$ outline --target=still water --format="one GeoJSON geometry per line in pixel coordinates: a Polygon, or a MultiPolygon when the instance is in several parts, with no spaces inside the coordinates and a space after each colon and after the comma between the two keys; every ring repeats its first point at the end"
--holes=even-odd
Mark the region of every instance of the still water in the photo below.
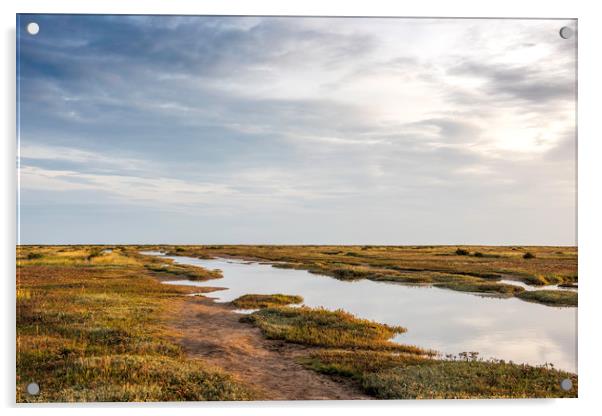
{"type": "MultiPolygon", "coordinates": [[[[409,329],[406,333],[396,336],[395,341],[436,350],[443,354],[457,354],[464,351],[478,351],[481,358],[495,358],[536,365],[552,362],[556,368],[577,372],[577,308],[558,308],[522,301],[516,298],[495,298],[431,287],[361,280],[352,282],[342,281],[326,276],[312,274],[303,270],[279,269],[266,264],[227,259],[217,259],[205,260],[180,256],[164,256],[179,264],[196,265],[211,269],[222,269],[223,279],[200,282],[181,280],[167,283],[194,286],[217,286],[226,288],[207,295],[219,302],[227,302],[245,294],[273,294],[278,293],[303,296],[306,306],[342,309],[360,317],[392,325],[400,325],[409,329]]],[[[144,252],[142,254],[162,255],[156,252],[144,252]]]]}

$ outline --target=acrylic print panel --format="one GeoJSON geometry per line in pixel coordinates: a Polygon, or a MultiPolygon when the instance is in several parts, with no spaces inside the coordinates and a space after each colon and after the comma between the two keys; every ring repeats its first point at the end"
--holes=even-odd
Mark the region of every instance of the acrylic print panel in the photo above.
{"type": "Polygon", "coordinates": [[[19,174],[16,397],[17,402],[377,399],[576,397],[577,393],[576,100],[577,20],[499,19],[62,15],[17,15],[19,174]]]}

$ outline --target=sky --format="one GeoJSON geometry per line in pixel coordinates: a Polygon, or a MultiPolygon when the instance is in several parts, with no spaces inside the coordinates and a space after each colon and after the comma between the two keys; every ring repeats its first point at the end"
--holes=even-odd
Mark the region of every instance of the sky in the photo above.
{"type": "Polygon", "coordinates": [[[574,20],[553,20],[145,16],[21,15],[18,24],[18,112],[19,240],[20,244],[153,243],[194,244],[425,244],[576,245],[576,40],[559,37],[561,26],[577,27],[574,20]],[[41,26],[35,37],[24,30],[32,20],[41,26]]]}

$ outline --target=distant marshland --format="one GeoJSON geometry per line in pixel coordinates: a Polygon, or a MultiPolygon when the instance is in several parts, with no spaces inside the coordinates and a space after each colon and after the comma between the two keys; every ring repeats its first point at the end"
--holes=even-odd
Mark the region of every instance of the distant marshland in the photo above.
{"type": "MultiPolygon", "coordinates": [[[[382,282],[419,284],[505,297],[515,297],[547,305],[576,306],[577,293],[557,286],[577,286],[577,249],[564,247],[497,247],[415,246],[409,247],[369,246],[212,246],[19,246],[17,256],[17,401],[121,401],[242,400],[271,397],[268,389],[244,379],[236,368],[219,368],[191,353],[183,339],[195,336],[177,330],[183,317],[175,312],[175,305],[194,307],[200,301],[215,317],[232,315],[235,309],[260,309],[250,315],[243,316],[240,323],[224,318],[230,324],[223,331],[247,331],[246,327],[258,327],[266,341],[256,340],[259,349],[266,342],[284,342],[291,347],[280,353],[278,348],[269,350],[274,359],[301,363],[309,372],[307,377],[333,377],[334,384],[342,383],[340,392],[332,386],[333,397],[366,395],[378,398],[571,397],[576,396],[578,376],[549,366],[532,366],[479,358],[478,351],[436,358],[428,345],[416,346],[390,342],[390,338],[406,329],[366,320],[344,312],[286,305],[304,302],[296,293],[264,295],[251,293],[224,306],[205,302],[204,298],[183,296],[201,291],[198,287],[160,284],[167,280],[220,282],[221,271],[174,263],[170,259],[141,255],[139,251],[158,250],[175,255],[206,259],[221,257],[267,262],[276,267],[303,270],[343,280],[365,279],[382,282]],[[34,380],[42,386],[40,396],[27,396],[24,386],[34,380]],[[567,393],[559,388],[559,380],[570,377],[575,388],[567,393]],[[499,280],[518,282],[543,289],[528,291],[499,280]]],[[[197,328],[211,323],[206,319],[190,324],[197,328]]],[[[261,365],[260,357],[256,363],[241,361],[238,365],[261,365]]]]}

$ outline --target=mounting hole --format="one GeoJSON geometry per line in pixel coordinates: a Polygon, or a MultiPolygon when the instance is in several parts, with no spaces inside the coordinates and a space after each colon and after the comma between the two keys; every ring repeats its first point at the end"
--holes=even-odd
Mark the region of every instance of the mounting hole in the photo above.
{"type": "Polygon", "coordinates": [[[40,391],[40,388],[38,384],[34,382],[32,382],[27,385],[27,393],[31,395],[38,395],[40,391]]]}
{"type": "Polygon", "coordinates": [[[573,385],[572,381],[571,380],[567,378],[568,379],[563,379],[560,384],[561,388],[565,391],[569,391],[572,389],[573,385]]]}
{"type": "Polygon", "coordinates": [[[31,35],[36,35],[38,34],[40,29],[39,25],[35,22],[31,22],[27,24],[26,28],[27,32],[31,35]]]}
{"type": "Polygon", "coordinates": [[[574,32],[575,31],[571,28],[567,26],[563,27],[562,27],[559,32],[560,37],[564,39],[569,39],[573,36],[574,32]]]}

